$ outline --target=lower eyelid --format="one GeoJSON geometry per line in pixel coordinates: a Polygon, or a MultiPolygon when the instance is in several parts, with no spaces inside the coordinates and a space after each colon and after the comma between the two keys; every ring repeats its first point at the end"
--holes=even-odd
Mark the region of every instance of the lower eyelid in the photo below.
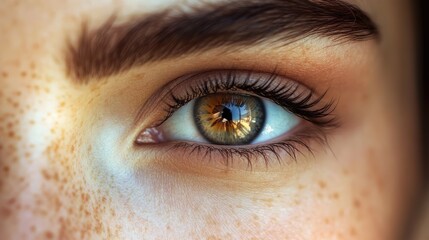
{"type": "Polygon", "coordinates": [[[254,145],[238,146],[232,146],[216,145],[183,141],[184,142],[168,142],[160,144],[151,145],[147,145],[142,148],[138,147],[137,152],[143,149],[156,152],[157,153],[156,162],[163,165],[167,163],[172,165],[176,169],[184,168],[188,171],[194,171],[197,169],[208,168],[244,170],[249,171],[283,171],[280,169],[290,168],[289,163],[296,163],[309,157],[313,156],[314,150],[327,144],[327,133],[318,127],[308,123],[303,123],[294,128],[289,138],[283,139],[278,139],[270,143],[254,145]]]}

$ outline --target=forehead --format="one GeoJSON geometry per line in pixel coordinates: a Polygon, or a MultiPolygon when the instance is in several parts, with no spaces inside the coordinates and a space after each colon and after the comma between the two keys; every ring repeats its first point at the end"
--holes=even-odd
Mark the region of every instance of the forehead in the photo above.
{"type": "MultiPolygon", "coordinates": [[[[38,0],[29,2],[12,0],[3,0],[0,4],[0,10],[2,13],[2,19],[9,19],[18,17],[33,21],[40,22],[44,20],[51,19],[60,15],[64,16],[68,16],[72,18],[78,18],[84,16],[94,19],[102,18],[117,12],[119,16],[132,14],[148,13],[168,8],[180,7],[183,11],[188,6],[203,5],[213,3],[225,2],[224,1],[214,0],[146,0],[142,1],[134,0],[94,0],[90,1],[82,0],[70,0],[66,1],[46,0],[38,0]]],[[[397,2],[405,2],[401,0],[379,0],[375,1],[359,0],[343,0],[346,2],[357,5],[366,11],[379,13],[385,11],[385,4],[391,5],[397,2]],[[384,7],[379,9],[380,5],[384,7]]],[[[249,0],[237,0],[244,2],[249,0]]]]}
{"type": "MultiPolygon", "coordinates": [[[[3,0],[0,4],[0,12],[2,16],[0,27],[2,31],[18,27],[22,29],[28,28],[34,34],[36,34],[35,30],[45,29],[60,24],[73,24],[80,21],[84,17],[95,24],[114,14],[120,17],[127,17],[134,14],[142,14],[160,11],[167,8],[184,10],[188,7],[206,5],[212,3],[224,2],[225,1],[213,0],[146,0],[142,1],[134,0],[94,0],[90,1],[84,0],[66,0],[62,1],[50,0],[22,1],[12,0],[3,0]]],[[[403,14],[411,1],[401,0],[379,0],[375,1],[361,0],[345,0],[343,1],[356,5],[366,12],[373,18],[375,18],[375,22],[382,21],[389,15],[401,12],[403,14]]],[[[237,0],[244,2],[251,0],[237,0]]],[[[8,34],[1,34],[4,36],[8,34]]]]}

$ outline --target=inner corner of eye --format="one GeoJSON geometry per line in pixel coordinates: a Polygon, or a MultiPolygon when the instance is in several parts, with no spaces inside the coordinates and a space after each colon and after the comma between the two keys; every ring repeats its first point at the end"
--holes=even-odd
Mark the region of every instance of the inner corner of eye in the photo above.
{"type": "Polygon", "coordinates": [[[155,127],[150,127],[152,128],[147,128],[140,132],[138,136],[135,141],[138,145],[148,144],[152,144],[159,143],[163,141],[164,141],[164,135],[161,130],[155,127]]]}

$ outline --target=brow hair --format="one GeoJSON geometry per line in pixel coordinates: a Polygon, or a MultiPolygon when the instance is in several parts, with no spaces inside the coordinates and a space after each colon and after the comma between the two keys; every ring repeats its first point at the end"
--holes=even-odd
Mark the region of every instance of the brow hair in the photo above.
{"type": "Polygon", "coordinates": [[[115,17],[111,17],[101,26],[93,30],[89,30],[87,22],[83,23],[77,43],[73,44],[69,41],[66,57],[68,73],[79,82],[84,83],[93,78],[100,78],[115,74],[146,63],[198,52],[220,47],[233,47],[255,45],[269,40],[286,44],[313,35],[329,37],[337,40],[360,41],[379,36],[377,27],[367,15],[357,7],[339,0],[251,0],[249,1],[233,1],[225,3],[214,3],[192,8],[188,11],[167,10],[147,15],[119,24],[115,24],[115,17]]]}

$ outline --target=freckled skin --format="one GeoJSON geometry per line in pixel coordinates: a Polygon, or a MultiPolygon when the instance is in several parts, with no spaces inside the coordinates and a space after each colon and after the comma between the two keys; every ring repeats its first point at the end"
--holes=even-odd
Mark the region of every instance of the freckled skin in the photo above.
{"type": "MultiPolygon", "coordinates": [[[[165,69],[179,72],[176,62],[165,63],[159,68],[152,66],[143,69],[142,81],[129,86],[118,81],[104,81],[81,86],[72,83],[64,70],[63,52],[66,36],[76,35],[84,15],[96,23],[121,7],[123,15],[141,8],[150,12],[182,1],[115,1],[111,2],[63,1],[44,0],[28,2],[5,0],[0,2],[0,28],[2,42],[0,52],[0,239],[378,239],[395,239],[401,232],[411,210],[418,188],[417,128],[413,87],[412,76],[409,45],[404,36],[410,36],[404,23],[393,22],[398,11],[404,13],[408,9],[407,1],[386,0],[366,3],[369,13],[376,16],[387,39],[398,39],[393,42],[383,43],[398,52],[396,59],[378,52],[376,57],[357,56],[358,62],[338,80],[333,73],[331,85],[335,93],[342,93],[337,109],[347,119],[342,129],[329,136],[329,150],[318,148],[313,157],[305,155],[298,157],[296,163],[285,164],[276,172],[248,173],[243,177],[239,172],[211,173],[208,167],[203,174],[190,173],[185,165],[170,169],[156,163],[156,157],[148,153],[133,153],[134,149],[124,147],[120,139],[115,139],[112,149],[104,144],[104,133],[116,127],[113,123],[128,124],[140,102],[132,99],[146,98],[166,82],[154,83],[149,79],[168,79],[165,69]],[[277,176],[265,185],[261,179],[269,175],[277,176]],[[127,161],[140,163],[130,168],[127,161]],[[142,155],[145,161],[136,161],[142,155]],[[154,163],[145,165],[140,162],[154,163]]],[[[311,48],[305,47],[296,52],[287,48],[291,56],[308,63],[313,58],[311,48]]],[[[219,64],[198,55],[179,67],[192,69],[195,64],[219,64]]],[[[232,58],[244,64],[251,58],[238,55],[216,60],[228,63],[232,58]]],[[[287,60],[289,56],[279,56],[272,52],[266,52],[267,58],[287,60]]],[[[347,56],[339,56],[338,60],[351,61],[347,56]]],[[[325,72],[335,72],[335,66],[325,72]]]]}

